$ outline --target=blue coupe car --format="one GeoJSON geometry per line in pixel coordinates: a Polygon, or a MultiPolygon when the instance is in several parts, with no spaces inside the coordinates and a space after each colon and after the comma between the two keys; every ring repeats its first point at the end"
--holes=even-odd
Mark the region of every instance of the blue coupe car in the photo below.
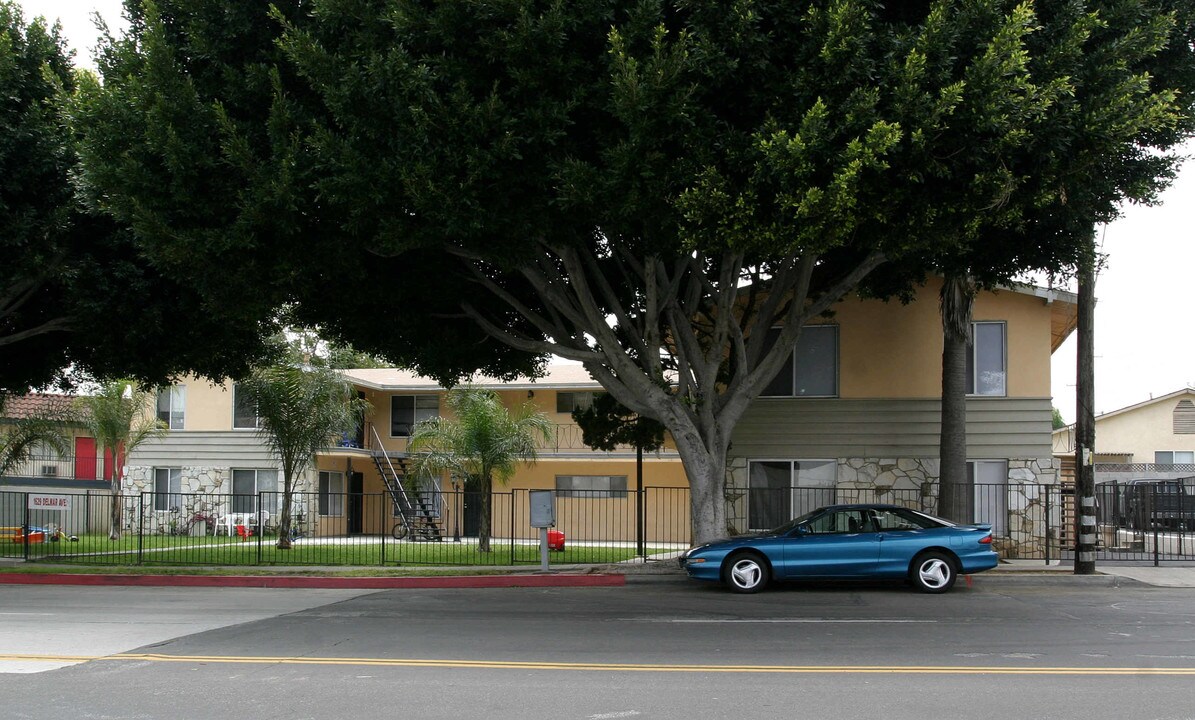
{"type": "Polygon", "coordinates": [[[950,589],[959,574],[971,574],[996,567],[999,558],[993,549],[990,524],[959,525],[897,505],[855,504],[822,507],[766,533],[721,540],[691,548],[678,559],[682,567],[695,579],[720,581],[736,592],[753,593],[763,589],[772,580],[825,579],[906,579],[923,592],[940,593],[950,589]]]}

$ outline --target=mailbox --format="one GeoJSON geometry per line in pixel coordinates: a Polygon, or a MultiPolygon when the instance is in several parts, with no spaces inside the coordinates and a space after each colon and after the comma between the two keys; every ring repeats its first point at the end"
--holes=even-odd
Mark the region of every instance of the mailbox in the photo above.
{"type": "Polygon", "coordinates": [[[556,522],[555,503],[555,492],[550,490],[530,490],[529,494],[530,502],[530,526],[538,528],[547,528],[554,527],[556,522]]]}

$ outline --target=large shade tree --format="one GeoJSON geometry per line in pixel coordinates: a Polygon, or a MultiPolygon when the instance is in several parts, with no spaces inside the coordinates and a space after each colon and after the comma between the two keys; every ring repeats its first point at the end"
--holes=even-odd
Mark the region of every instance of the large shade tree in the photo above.
{"type": "Polygon", "coordinates": [[[578,361],[624,406],[667,426],[689,475],[694,539],[702,542],[725,532],[725,457],[735,425],[794,349],[802,326],[853,290],[898,295],[933,268],[1004,278],[1036,262],[1057,270],[1070,262],[1100,208],[1166,177],[1170,160],[1152,150],[1190,129],[1191,4],[1185,0],[1103,0],[1025,4],[995,0],[884,3],[831,0],[807,2],[538,2],[325,0],[266,3],[160,0],[130,4],[131,32],[109,43],[100,64],[105,83],[85,88],[75,109],[83,133],[84,181],[96,203],[133,228],[152,261],[222,298],[228,285],[253,287],[240,310],[266,316],[282,305],[340,339],[451,382],[480,369],[497,376],[534,370],[549,353],[578,361]],[[1006,232],[1025,244],[991,243],[1006,232]]]}
{"type": "Polygon", "coordinates": [[[78,158],[70,124],[69,99],[80,83],[95,82],[86,72],[74,69],[58,27],[38,18],[26,22],[18,4],[0,0],[0,390],[21,393],[51,381],[71,378],[62,371],[68,367],[100,377],[133,375],[144,381],[163,381],[176,372],[197,371],[216,378],[245,372],[251,364],[265,356],[273,315],[245,315],[231,302],[220,307],[219,299],[188,280],[146,263],[129,228],[88,206],[76,193],[78,158]]]}
{"type": "Polygon", "coordinates": [[[475,493],[480,506],[478,535],[480,552],[489,552],[491,548],[491,512],[494,483],[506,484],[514,475],[520,465],[535,462],[538,448],[554,438],[554,424],[530,402],[514,409],[507,408],[497,393],[485,388],[461,386],[451,389],[446,396],[446,406],[451,416],[431,418],[416,425],[407,445],[411,454],[410,471],[415,478],[447,472],[463,480],[467,494],[475,493]]]}

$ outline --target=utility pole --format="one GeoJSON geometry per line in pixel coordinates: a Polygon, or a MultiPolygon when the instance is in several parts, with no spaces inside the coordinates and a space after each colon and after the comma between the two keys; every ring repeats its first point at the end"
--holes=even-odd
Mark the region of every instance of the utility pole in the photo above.
{"type": "Polygon", "coordinates": [[[1080,262],[1078,270],[1076,431],[1075,481],[1075,529],[1076,547],[1074,573],[1078,575],[1094,574],[1097,537],[1094,471],[1094,316],[1097,255],[1093,236],[1090,246],[1080,262]]]}

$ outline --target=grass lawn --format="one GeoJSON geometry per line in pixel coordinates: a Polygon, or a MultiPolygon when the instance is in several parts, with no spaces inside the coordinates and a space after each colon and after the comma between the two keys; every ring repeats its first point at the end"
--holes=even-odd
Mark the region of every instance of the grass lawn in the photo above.
{"type": "MultiPolygon", "coordinates": [[[[30,560],[93,565],[192,565],[241,566],[266,565],[317,566],[443,565],[490,566],[532,565],[540,563],[539,546],[499,539],[491,541],[491,552],[480,553],[475,542],[422,542],[400,541],[374,536],[302,539],[296,541],[291,550],[277,550],[274,537],[242,539],[223,536],[172,536],[162,535],[126,536],[111,542],[106,535],[83,535],[77,542],[61,541],[29,545],[30,560]]],[[[621,562],[636,557],[634,547],[572,544],[563,551],[549,553],[551,564],[601,564],[621,562]]],[[[21,558],[25,548],[19,543],[0,549],[0,556],[21,558]]],[[[669,552],[664,548],[648,548],[648,555],[669,552]]]]}

